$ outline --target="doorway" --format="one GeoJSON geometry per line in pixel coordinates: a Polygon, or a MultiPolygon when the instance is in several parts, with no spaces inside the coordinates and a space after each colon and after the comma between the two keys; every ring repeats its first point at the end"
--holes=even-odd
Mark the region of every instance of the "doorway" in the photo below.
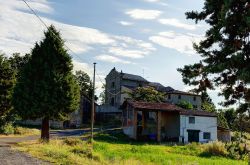
{"type": "Polygon", "coordinates": [[[199,134],[200,130],[187,130],[188,134],[188,142],[199,142],[199,134]]]}

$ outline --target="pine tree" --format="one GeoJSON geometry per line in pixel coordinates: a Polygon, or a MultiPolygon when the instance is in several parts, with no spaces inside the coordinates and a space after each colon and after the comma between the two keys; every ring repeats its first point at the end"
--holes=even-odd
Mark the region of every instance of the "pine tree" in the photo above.
{"type": "Polygon", "coordinates": [[[205,39],[198,44],[194,44],[194,48],[198,54],[202,56],[202,61],[195,64],[185,66],[177,71],[182,73],[184,83],[190,85],[194,85],[197,93],[205,92],[209,89],[214,89],[215,86],[219,86],[222,90],[220,94],[224,96],[225,100],[223,103],[224,106],[235,104],[239,100],[243,100],[249,107],[250,97],[250,90],[249,86],[250,82],[250,44],[249,40],[250,24],[250,2],[247,0],[225,0],[221,1],[215,0],[205,0],[204,6],[201,12],[194,11],[185,13],[188,19],[193,19],[197,22],[204,21],[211,26],[206,33],[205,39]]]}
{"type": "Polygon", "coordinates": [[[31,53],[31,57],[28,62],[21,71],[20,76],[17,81],[17,84],[14,89],[13,104],[16,111],[23,119],[33,119],[42,118],[42,125],[41,138],[45,140],[49,140],[49,119],[63,119],[70,113],[76,110],[79,106],[80,91],[78,86],[72,73],[73,66],[72,63],[71,58],[64,47],[64,43],[59,33],[54,26],[50,26],[48,31],[44,32],[45,38],[40,43],[36,43],[31,53]]]}

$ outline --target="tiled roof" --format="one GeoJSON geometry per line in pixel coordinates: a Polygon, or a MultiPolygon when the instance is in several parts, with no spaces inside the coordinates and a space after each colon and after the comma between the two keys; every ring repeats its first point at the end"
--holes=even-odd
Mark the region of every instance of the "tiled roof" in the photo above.
{"type": "Polygon", "coordinates": [[[149,82],[147,80],[140,76],[126,73],[120,73],[122,74],[122,78],[125,79],[138,81],[145,82],[149,82]]]}
{"type": "MultiPolygon", "coordinates": [[[[133,108],[143,110],[159,111],[174,112],[179,113],[181,115],[186,115],[203,116],[209,116],[214,117],[218,116],[214,113],[198,110],[187,110],[170,103],[155,103],[145,102],[131,101],[127,101],[123,103],[126,104],[128,104],[132,106],[133,108]]],[[[125,105],[122,106],[125,107],[125,105]]]]}

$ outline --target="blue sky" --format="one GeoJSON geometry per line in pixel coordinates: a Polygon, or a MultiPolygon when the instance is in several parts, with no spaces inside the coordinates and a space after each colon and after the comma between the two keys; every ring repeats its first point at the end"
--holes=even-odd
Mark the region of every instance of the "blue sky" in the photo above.
{"type": "MultiPolygon", "coordinates": [[[[205,31],[207,27],[204,23],[196,25],[192,20],[186,20],[184,13],[191,10],[201,10],[203,5],[203,0],[190,0],[186,1],[180,0],[83,0],[26,0],[29,4],[41,17],[47,25],[54,24],[61,32],[62,36],[65,40],[67,46],[74,52],[68,51],[73,57],[73,62],[76,70],[81,69],[92,75],[92,63],[97,61],[97,71],[103,81],[106,74],[114,67],[125,72],[141,75],[150,81],[159,82],[166,86],[171,86],[176,89],[187,91],[190,88],[184,85],[181,79],[181,75],[175,70],[187,64],[191,64],[200,60],[200,56],[195,53],[192,48],[192,42],[197,42],[202,39],[205,31]]],[[[35,42],[41,40],[45,28],[34,15],[31,14],[25,3],[19,0],[0,1],[0,50],[8,55],[14,52],[29,53],[35,42]]],[[[222,100],[216,96],[217,92],[209,92],[215,102],[222,100]]],[[[102,86],[101,81],[97,77],[97,87],[102,86]]]]}

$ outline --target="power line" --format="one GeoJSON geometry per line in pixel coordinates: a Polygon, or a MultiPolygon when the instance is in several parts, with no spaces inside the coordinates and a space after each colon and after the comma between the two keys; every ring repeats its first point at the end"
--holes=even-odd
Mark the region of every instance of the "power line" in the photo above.
{"type": "MultiPolygon", "coordinates": [[[[35,9],[31,9],[33,8],[24,0],[22,0],[31,11],[40,21],[46,28],[47,30],[51,32],[54,36],[55,37],[59,40],[61,40],[61,38],[60,38],[55,34],[54,33],[54,32],[49,30],[49,28],[39,15],[33,10],[35,9]]],[[[79,58],[80,60],[85,61],[85,60],[81,58],[81,57],[76,54],[78,53],[76,53],[65,44],[64,45],[65,47],[72,52],[75,56],[79,58]]]]}

